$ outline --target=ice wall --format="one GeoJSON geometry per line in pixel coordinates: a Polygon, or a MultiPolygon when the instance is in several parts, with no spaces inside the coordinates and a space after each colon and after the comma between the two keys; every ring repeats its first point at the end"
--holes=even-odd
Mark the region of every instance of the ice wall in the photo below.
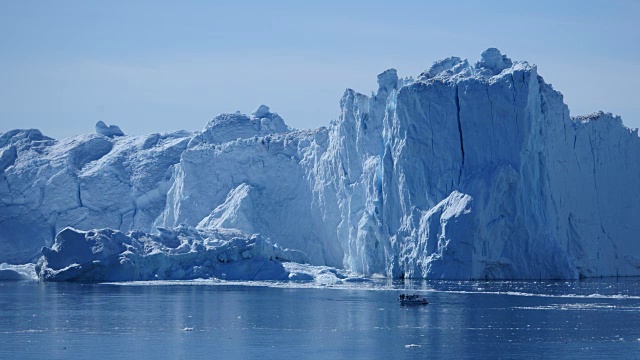
{"type": "Polygon", "coordinates": [[[640,181],[640,142],[637,131],[626,128],[620,118],[603,112],[572,118],[560,94],[540,77],[535,66],[512,60],[495,49],[487,49],[475,65],[454,56],[437,62],[415,79],[400,79],[392,68],[377,76],[379,88],[371,97],[347,89],[340,101],[341,115],[326,128],[302,131],[289,129],[281,118],[263,105],[251,115],[223,114],[210,121],[201,132],[108,137],[96,133],[58,141],[46,137],[36,130],[15,130],[0,135],[0,262],[20,263],[38,259],[41,245],[53,246],[54,235],[67,226],[85,230],[107,227],[125,232],[137,229],[156,235],[156,227],[191,229],[192,233],[234,229],[246,235],[259,234],[279,246],[303,252],[310,264],[334,266],[367,275],[454,279],[526,279],[640,275],[640,181]]]}

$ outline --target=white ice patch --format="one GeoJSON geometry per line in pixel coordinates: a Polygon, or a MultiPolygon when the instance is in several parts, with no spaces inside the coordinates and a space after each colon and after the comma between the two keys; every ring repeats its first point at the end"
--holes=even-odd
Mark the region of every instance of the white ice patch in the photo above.
{"type": "Polygon", "coordinates": [[[0,266],[0,281],[12,281],[27,280],[34,281],[38,279],[37,275],[35,271],[35,264],[11,265],[13,264],[2,263],[0,266]]]}
{"type": "Polygon", "coordinates": [[[640,306],[621,305],[608,303],[567,303],[565,304],[556,304],[536,306],[529,306],[513,307],[514,309],[529,310],[551,310],[574,311],[613,311],[636,312],[640,312],[640,306]]]}

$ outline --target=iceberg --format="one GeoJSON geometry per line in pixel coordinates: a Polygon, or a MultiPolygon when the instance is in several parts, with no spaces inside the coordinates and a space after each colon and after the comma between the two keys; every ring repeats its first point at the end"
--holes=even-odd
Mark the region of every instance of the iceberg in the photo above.
{"type": "Polygon", "coordinates": [[[275,246],[258,234],[248,238],[238,231],[228,230],[199,231],[182,227],[172,230],[159,228],[161,234],[155,235],[134,231],[127,234],[111,229],[106,229],[91,231],[81,231],[71,228],[65,228],[57,234],[54,245],[50,248],[44,247],[42,257],[35,267],[38,277],[45,281],[103,282],[110,281],[178,280],[214,277],[218,279],[233,280],[284,280],[289,278],[289,273],[281,263],[294,261],[303,264],[306,260],[305,255],[298,251],[285,249],[275,246]]]}
{"type": "Polygon", "coordinates": [[[326,127],[308,130],[292,129],[264,104],[251,114],[222,114],[208,122],[202,131],[133,136],[101,131],[60,140],[47,137],[37,130],[12,130],[0,135],[0,261],[14,264],[35,263],[39,278],[46,281],[119,281],[209,277],[241,279],[312,279],[311,272],[290,271],[295,263],[337,269],[367,276],[440,279],[575,279],[585,277],[640,275],[640,181],[640,142],[637,129],[628,129],[617,116],[602,112],[573,118],[561,95],[538,74],[536,66],[523,61],[513,61],[494,48],[484,51],[476,64],[454,56],[436,62],[416,78],[399,78],[394,68],[378,74],[378,89],[370,97],[347,88],[340,100],[340,115],[326,127]]]}

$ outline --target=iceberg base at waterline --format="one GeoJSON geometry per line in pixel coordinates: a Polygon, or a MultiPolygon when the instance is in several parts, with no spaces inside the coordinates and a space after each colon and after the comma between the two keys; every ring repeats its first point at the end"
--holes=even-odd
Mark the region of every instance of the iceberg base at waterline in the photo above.
{"type": "Polygon", "coordinates": [[[44,247],[42,256],[35,268],[39,279],[43,281],[99,282],[114,281],[167,280],[183,280],[203,278],[214,278],[230,280],[283,280],[294,279],[300,275],[289,273],[282,264],[291,261],[302,263],[307,262],[306,255],[299,251],[283,249],[258,235],[247,236],[235,230],[218,229],[214,231],[204,231],[180,227],[175,229],[160,229],[160,235],[153,235],[137,231],[126,234],[110,229],[83,231],[67,227],[57,234],[54,245],[50,248],[44,247]]]}

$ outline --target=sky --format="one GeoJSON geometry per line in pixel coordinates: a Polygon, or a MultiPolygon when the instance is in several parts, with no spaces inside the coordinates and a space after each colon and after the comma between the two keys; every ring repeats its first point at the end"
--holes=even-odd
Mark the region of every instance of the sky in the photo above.
{"type": "Polygon", "coordinates": [[[525,60],[538,66],[538,72],[564,96],[573,116],[601,110],[620,115],[627,127],[640,127],[640,44],[640,1],[457,1],[446,4],[442,1],[243,1],[0,1],[0,132],[18,128],[36,128],[55,139],[93,131],[97,120],[119,125],[127,135],[180,130],[200,130],[218,113],[239,111],[250,113],[263,103],[282,116],[290,126],[303,129],[324,126],[339,115],[339,99],[347,87],[366,94],[377,89],[376,75],[389,68],[397,69],[400,76],[416,76],[437,60],[454,55],[476,62],[484,49],[495,46],[514,60],[525,60]]]}

